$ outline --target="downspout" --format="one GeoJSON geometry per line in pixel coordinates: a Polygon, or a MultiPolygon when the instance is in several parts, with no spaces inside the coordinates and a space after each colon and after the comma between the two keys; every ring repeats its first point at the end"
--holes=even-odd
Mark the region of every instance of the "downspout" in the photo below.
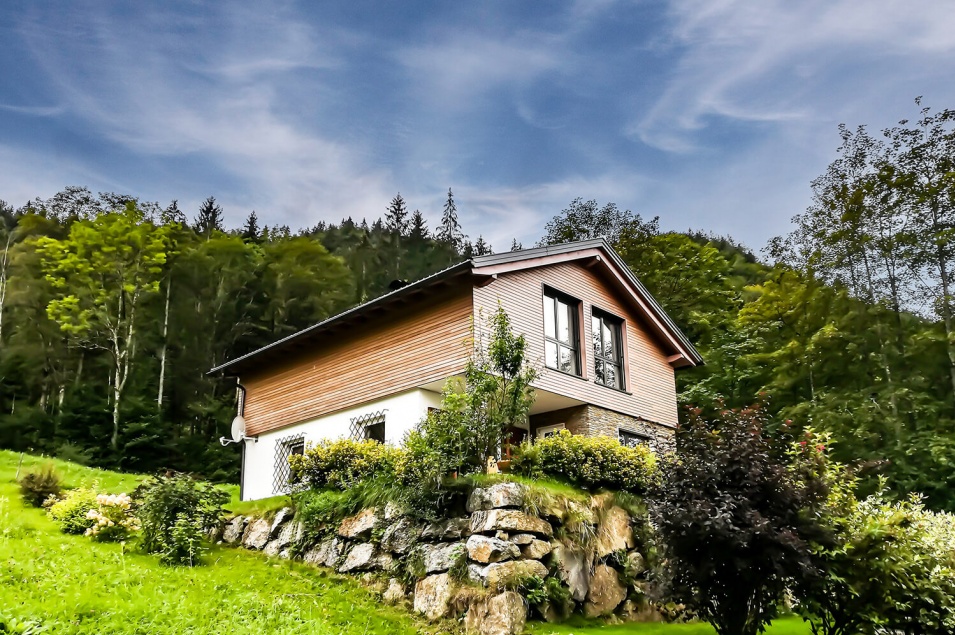
{"type": "MultiPolygon", "coordinates": [[[[244,438],[241,444],[240,490],[240,501],[244,500],[244,485],[246,469],[246,443],[244,438]]],[[[237,377],[237,388],[238,396],[237,415],[244,417],[244,412],[247,390],[241,383],[241,379],[237,377]]]]}

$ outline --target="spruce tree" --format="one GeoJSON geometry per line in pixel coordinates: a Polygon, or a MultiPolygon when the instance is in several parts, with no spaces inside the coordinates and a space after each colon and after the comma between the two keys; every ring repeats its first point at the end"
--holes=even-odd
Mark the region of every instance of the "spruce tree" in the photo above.
{"type": "Polygon", "coordinates": [[[449,188],[447,200],[444,206],[440,229],[436,234],[436,238],[440,241],[445,243],[455,251],[461,248],[465,237],[462,231],[458,219],[456,206],[451,188],[449,188]]]}
{"type": "Polygon", "coordinates": [[[493,253],[492,246],[484,240],[482,235],[479,235],[479,237],[475,243],[473,248],[474,252],[474,255],[479,256],[489,255],[493,253]]]}
{"type": "Polygon", "coordinates": [[[511,246],[510,251],[519,251],[523,249],[522,243],[518,242],[516,238],[515,237],[512,241],[512,245],[511,246]]]}
{"type": "Polygon", "coordinates": [[[385,213],[386,225],[389,230],[399,236],[405,236],[408,232],[407,206],[405,201],[399,192],[391,201],[385,213]]]}
{"type": "Polygon", "coordinates": [[[427,227],[427,223],[420,210],[415,210],[411,217],[409,235],[409,239],[414,243],[422,243],[430,238],[430,233],[427,227]]]}
{"type": "Polygon", "coordinates": [[[202,204],[196,217],[194,228],[197,234],[209,239],[214,231],[224,231],[222,208],[216,202],[214,197],[210,196],[202,204]]]}
{"type": "Polygon", "coordinates": [[[253,210],[247,218],[242,234],[242,238],[246,242],[258,243],[260,239],[260,229],[259,229],[257,216],[255,211],[253,210]]]}
{"type": "Polygon", "coordinates": [[[164,211],[161,216],[161,220],[163,224],[170,224],[177,223],[183,226],[187,226],[187,220],[185,215],[178,206],[178,202],[175,198],[164,211]]]}

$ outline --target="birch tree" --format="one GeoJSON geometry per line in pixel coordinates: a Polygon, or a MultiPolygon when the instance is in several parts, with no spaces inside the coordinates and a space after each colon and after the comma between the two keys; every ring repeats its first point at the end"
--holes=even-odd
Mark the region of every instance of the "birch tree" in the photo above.
{"type": "Polygon", "coordinates": [[[110,362],[112,421],[111,448],[118,451],[123,400],[136,350],[140,307],[147,297],[158,292],[170,245],[170,227],[153,225],[134,204],[130,202],[124,211],[101,214],[92,219],[73,222],[67,236],[61,240],[45,237],[37,240],[37,249],[41,256],[46,277],[56,292],[47,306],[47,315],[81,347],[105,351],[110,362]]]}

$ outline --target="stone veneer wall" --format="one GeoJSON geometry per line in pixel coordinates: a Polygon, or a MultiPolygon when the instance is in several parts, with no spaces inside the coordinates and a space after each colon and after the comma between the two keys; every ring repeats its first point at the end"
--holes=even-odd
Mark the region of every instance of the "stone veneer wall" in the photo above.
{"type": "Polygon", "coordinates": [[[650,447],[657,452],[672,451],[675,447],[675,430],[671,427],[647,421],[593,405],[584,405],[533,415],[530,420],[532,434],[536,436],[538,428],[563,422],[570,433],[588,436],[608,436],[618,439],[618,430],[622,429],[651,438],[650,447]]]}

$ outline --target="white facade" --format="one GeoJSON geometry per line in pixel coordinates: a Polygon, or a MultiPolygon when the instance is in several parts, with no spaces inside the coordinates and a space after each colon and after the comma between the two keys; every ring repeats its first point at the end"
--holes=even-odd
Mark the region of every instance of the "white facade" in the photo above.
{"type": "Polygon", "coordinates": [[[245,443],[242,477],[242,500],[254,500],[268,497],[281,493],[274,490],[277,456],[285,456],[277,448],[293,439],[303,438],[305,443],[312,443],[325,439],[345,438],[349,436],[353,420],[380,412],[384,413],[386,443],[397,445],[401,444],[407,432],[426,417],[429,408],[439,408],[441,400],[441,393],[421,389],[414,389],[405,392],[315,419],[259,435],[255,441],[248,439],[245,443]]]}

